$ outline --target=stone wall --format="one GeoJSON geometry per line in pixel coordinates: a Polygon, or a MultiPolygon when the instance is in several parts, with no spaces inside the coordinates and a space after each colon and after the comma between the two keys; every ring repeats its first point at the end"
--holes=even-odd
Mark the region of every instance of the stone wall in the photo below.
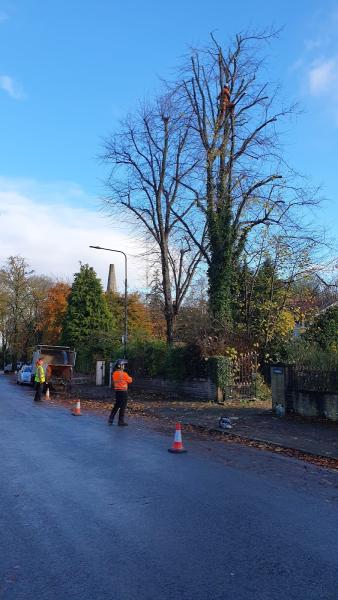
{"type": "MultiPolygon", "coordinates": [[[[209,402],[210,401],[216,401],[217,393],[217,389],[210,379],[196,379],[186,380],[182,382],[167,380],[160,378],[141,378],[137,377],[132,384],[130,389],[134,392],[150,392],[165,395],[167,399],[196,400],[209,402]]],[[[84,381],[75,378],[72,387],[72,392],[83,399],[89,398],[106,400],[113,398],[113,390],[107,386],[96,386],[84,381]]]]}
{"type": "Polygon", "coordinates": [[[314,390],[299,390],[293,385],[292,370],[292,366],[288,365],[276,365],[271,367],[272,406],[274,411],[280,414],[280,407],[282,407],[283,413],[288,414],[294,413],[306,417],[323,417],[333,421],[338,421],[338,392],[314,390]]]}
{"type": "Polygon", "coordinates": [[[158,378],[145,378],[137,378],[132,385],[134,390],[154,392],[166,395],[170,398],[179,398],[184,400],[194,399],[202,401],[216,401],[217,390],[215,384],[209,379],[193,379],[180,382],[158,378]]]}

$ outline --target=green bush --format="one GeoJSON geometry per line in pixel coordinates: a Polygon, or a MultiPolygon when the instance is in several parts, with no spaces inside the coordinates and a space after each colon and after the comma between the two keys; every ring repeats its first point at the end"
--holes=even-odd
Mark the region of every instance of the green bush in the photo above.
{"type": "Polygon", "coordinates": [[[267,384],[264,379],[264,378],[261,373],[257,373],[256,376],[256,398],[262,401],[270,401],[272,400],[271,389],[267,384]]]}
{"type": "Polygon", "coordinates": [[[310,368],[322,370],[338,370],[338,353],[327,350],[325,350],[317,344],[304,338],[300,338],[289,343],[286,349],[286,354],[287,362],[305,366],[310,368]]]}
{"type": "Polygon", "coordinates": [[[307,330],[304,335],[304,339],[318,345],[323,350],[338,354],[338,306],[336,306],[326,310],[326,311],[316,316],[311,326],[307,330]]]}
{"type": "MultiPolygon", "coordinates": [[[[128,365],[128,369],[136,376],[162,377],[174,380],[182,380],[193,377],[206,377],[206,364],[198,347],[193,345],[174,347],[168,347],[163,341],[155,340],[130,344],[127,351],[128,365]]],[[[115,360],[123,355],[123,347],[114,351],[111,358],[115,360]]]]}
{"type": "Polygon", "coordinates": [[[90,374],[94,373],[95,369],[95,365],[93,357],[89,352],[81,351],[77,351],[76,358],[75,371],[78,373],[90,374]]]}
{"type": "Polygon", "coordinates": [[[97,360],[103,360],[110,362],[117,346],[115,337],[111,333],[101,332],[94,332],[89,336],[88,336],[81,342],[80,342],[76,348],[77,355],[76,360],[75,370],[80,373],[94,373],[95,371],[97,360]]]}
{"type": "MultiPolygon", "coordinates": [[[[165,372],[166,359],[167,355],[167,350],[165,342],[157,340],[145,341],[128,345],[127,351],[128,365],[128,369],[133,372],[134,375],[155,377],[157,375],[163,375],[165,372]]],[[[112,354],[112,360],[123,357],[123,346],[115,350],[112,354]]]]}
{"type": "Polygon", "coordinates": [[[169,379],[177,380],[181,381],[190,378],[203,378],[207,376],[207,365],[199,347],[193,344],[188,344],[190,345],[168,348],[167,351],[167,356],[165,368],[165,376],[169,379]]]}
{"type": "Polygon", "coordinates": [[[211,379],[215,384],[215,385],[223,390],[232,385],[233,380],[233,376],[232,361],[230,357],[226,356],[219,355],[217,356],[213,356],[208,358],[208,373],[211,379]]]}

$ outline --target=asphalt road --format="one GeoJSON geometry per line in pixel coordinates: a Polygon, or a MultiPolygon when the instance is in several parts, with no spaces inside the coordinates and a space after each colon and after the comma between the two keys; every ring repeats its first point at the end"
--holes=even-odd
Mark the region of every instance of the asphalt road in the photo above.
{"type": "Polygon", "coordinates": [[[189,453],[175,456],[167,452],[173,441],[143,420],[131,419],[129,428],[108,427],[102,415],[88,413],[74,418],[67,408],[32,404],[32,390],[16,386],[10,377],[0,375],[0,600],[175,600],[338,600],[338,475],[290,458],[236,445],[183,437],[189,453]]]}

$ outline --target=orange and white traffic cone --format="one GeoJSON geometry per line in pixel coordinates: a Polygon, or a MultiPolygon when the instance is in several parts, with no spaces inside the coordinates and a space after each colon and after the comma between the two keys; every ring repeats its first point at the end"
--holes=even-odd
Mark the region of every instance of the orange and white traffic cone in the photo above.
{"type": "Polygon", "coordinates": [[[48,400],[50,399],[50,391],[48,386],[45,393],[45,399],[48,400]]]}
{"type": "Polygon", "coordinates": [[[81,413],[80,400],[77,400],[76,403],[76,405],[72,412],[72,415],[75,416],[81,416],[81,413]]]}
{"type": "Polygon", "coordinates": [[[180,423],[177,423],[175,432],[174,441],[172,446],[168,451],[168,452],[173,453],[183,453],[187,452],[183,447],[181,431],[181,427],[180,423]]]}

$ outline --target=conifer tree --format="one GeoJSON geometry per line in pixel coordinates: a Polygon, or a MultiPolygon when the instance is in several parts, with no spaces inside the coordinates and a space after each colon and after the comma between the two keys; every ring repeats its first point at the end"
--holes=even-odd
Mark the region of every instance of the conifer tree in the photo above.
{"type": "Polygon", "coordinates": [[[93,268],[86,264],[80,266],[80,271],[75,275],[68,302],[68,306],[63,325],[62,342],[80,349],[86,344],[92,335],[97,336],[98,333],[106,333],[112,328],[112,321],[103,292],[102,286],[93,268]]]}

